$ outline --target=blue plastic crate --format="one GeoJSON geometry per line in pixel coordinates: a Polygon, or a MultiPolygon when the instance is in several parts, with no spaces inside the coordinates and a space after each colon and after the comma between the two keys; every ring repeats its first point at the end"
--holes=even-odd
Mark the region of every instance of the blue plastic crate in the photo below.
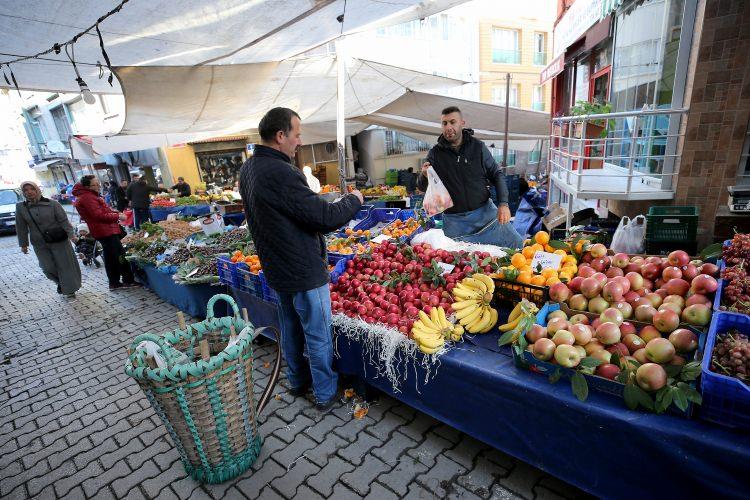
{"type": "MultiPolygon", "coordinates": [[[[537,359],[531,352],[523,351],[519,357],[514,347],[513,355],[516,366],[544,375],[549,376],[559,369],[563,378],[568,379],[576,372],[572,369],[565,368],[555,364],[537,359]]],[[[624,389],[624,384],[597,376],[584,374],[590,390],[622,398],[624,389]]],[[[548,302],[537,312],[536,323],[542,326],[547,326],[547,318],[550,313],[561,308],[560,304],[548,302]]],[[[669,407],[668,412],[687,418],[691,416],[695,406],[689,402],[686,412],[682,412],[674,406],[669,407]]],[[[690,329],[699,337],[699,346],[696,356],[706,344],[706,334],[694,329],[690,329]]],[[[639,329],[647,324],[634,321],[630,321],[639,329]]]]}
{"type": "Polygon", "coordinates": [[[250,293],[260,298],[263,298],[263,288],[260,276],[259,274],[254,274],[246,267],[241,267],[237,266],[238,288],[243,291],[250,293]]]}
{"type": "Polygon", "coordinates": [[[224,283],[235,288],[239,288],[239,280],[237,272],[239,266],[247,267],[243,264],[238,264],[231,261],[230,257],[226,256],[218,256],[216,261],[217,263],[217,269],[220,282],[224,283]]]}
{"type": "Polygon", "coordinates": [[[342,260],[337,263],[333,269],[330,274],[330,281],[335,284],[338,280],[341,275],[346,271],[347,265],[347,260],[342,260]]]}
{"type": "MultiPolygon", "coordinates": [[[[395,208],[373,208],[367,218],[362,221],[353,228],[355,231],[360,230],[367,230],[372,228],[381,223],[390,223],[396,219],[401,209],[395,208]]],[[[371,238],[377,235],[375,234],[371,234],[371,238]]]]}
{"type": "Polygon", "coordinates": [[[355,254],[344,254],[333,252],[328,252],[327,257],[328,263],[331,265],[335,265],[342,260],[346,261],[351,260],[355,257],[355,254]]]}
{"type": "Polygon", "coordinates": [[[750,335],[750,316],[746,315],[720,312],[713,316],[707,339],[702,362],[701,391],[703,399],[700,414],[701,418],[722,425],[735,428],[750,429],[750,387],[738,379],[710,371],[711,360],[717,334],[725,332],[731,329],[738,329],[741,333],[750,335]]]}
{"type": "Polygon", "coordinates": [[[340,237],[347,237],[345,230],[349,227],[353,228],[367,218],[374,207],[373,205],[363,204],[353,219],[345,226],[336,231],[335,234],[340,237]]]}
{"type": "Polygon", "coordinates": [[[262,299],[270,303],[279,304],[279,298],[277,292],[270,287],[262,270],[259,275],[262,287],[262,299]]]}

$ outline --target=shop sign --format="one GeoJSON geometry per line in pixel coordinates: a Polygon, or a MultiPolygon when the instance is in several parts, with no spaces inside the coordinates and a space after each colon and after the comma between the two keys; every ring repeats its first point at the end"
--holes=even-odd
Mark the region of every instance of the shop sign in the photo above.
{"type": "Polygon", "coordinates": [[[564,67],[564,57],[562,54],[555,59],[546,67],[542,71],[540,75],[540,85],[545,83],[563,71],[564,67]]]}
{"type": "Polygon", "coordinates": [[[563,53],[568,47],[577,40],[594,24],[600,20],[600,16],[602,12],[602,0],[577,0],[569,9],[555,27],[553,36],[554,40],[553,49],[555,58],[563,53]]]}
{"type": "Polygon", "coordinates": [[[555,254],[541,251],[537,251],[534,255],[531,265],[532,270],[539,272],[544,269],[550,268],[555,269],[559,269],[562,261],[562,256],[555,254]]]}

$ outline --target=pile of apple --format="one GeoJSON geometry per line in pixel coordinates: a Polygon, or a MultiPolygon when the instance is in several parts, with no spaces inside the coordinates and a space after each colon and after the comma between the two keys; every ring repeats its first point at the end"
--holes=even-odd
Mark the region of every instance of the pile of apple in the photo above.
{"type": "Polygon", "coordinates": [[[585,314],[575,314],[569,318],[564,311],[558,310],[548,314],[546,327],[536,324],[525,334],[529,344],[528,349],[537,359],[554,363],[567,368],[577,368],[588,356],[598,361],[587,366],[596,365],[593,375],[613,380],[627,367],[635,367],[635,382],[646,392],[657,391],[666,385],[668,379],[666,365],[685,365],[687,356],[691,356],[698,346],[698,336],[689,329],[676,328],[666,338],[652,325],[643,326],[638,332],[635,325],[624,320],[622,312],[615,308],[608,308],[592,320],[585,314]]]}
{"type": "Polygon", "coordinates": [[[681,322],[698,327],[705,327],[710,323],[712,311],[712,296],[717,291],[719,269],[716,265],[695,260],[691,261],[687,253],[679,250],[671,253],[666,257],[655,257],[629,256],[623,253],[608,257],[606,246],[595,243],[583,256],[576,276],[568,282],[550,286],[550,299],[556,302],[565,303],[572,309],[600,314],[610,308],[618,309],[625,320],[633,319],[653,324],[659,332],[666,333],[674,331],[681,322]]]}

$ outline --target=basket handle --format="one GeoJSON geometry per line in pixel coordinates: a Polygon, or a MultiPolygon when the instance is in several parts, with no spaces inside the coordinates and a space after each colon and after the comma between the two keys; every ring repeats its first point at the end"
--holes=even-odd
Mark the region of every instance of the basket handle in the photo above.
{"type": "Polygon", "coordinates": [[[232,308],[235,317],[239,317],[239,310],[237,304],[231,296],[224,294],[216,294],[208,300],[207,309],[207,314],[206,318],[211,319],[215,317],[214,312],[214,307],[216,302],[221,299],[227,302],[232,308]]]}
{"type": "Polygon", "coordinates": [[[174,348],[166,342],[164,338],[161,336],[149,333],[145,333],[137,336],[130,345],[131,354],[129,356],[129,360],[133,365],[138,355],[138,351],[136,349],[139,344],[144,341],[151,341],[157,344],[161,350],[164,357],[168,364],[174,363],[174,348]]]}
{"type": "Polygon", "coordinates": [[[261,327],[254,330],[253,339],[265,330],[272,330],[276,339],[277,352],[269,381],[260,398],[257,409],[257,413],[260,414],[268,403],[280,376],[281,364],[281,358],[280,335],[279,331],[273,327],[261,327]]]}

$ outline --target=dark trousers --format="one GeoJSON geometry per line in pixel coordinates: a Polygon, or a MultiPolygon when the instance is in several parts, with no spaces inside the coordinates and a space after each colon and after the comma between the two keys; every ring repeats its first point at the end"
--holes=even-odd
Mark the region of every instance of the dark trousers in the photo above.
{"type": "Polygon", "coordinates": [[[103,250],[103,256],[106,274],[110,285],[118,285],[122,276],[122,283],[134,283],[134,278],[129,264],[125,259],[125,251],[121,243],[119,235],[113,235],[107,237],[98,239],[102,246],[103,250]]]}
{"type": "Polygon", "coordinates": [[[148,208],[133,208],[134,226],[135,230],[139,230],[142,223],[146,222],[150,222],[150,212],[148,208]]]}

